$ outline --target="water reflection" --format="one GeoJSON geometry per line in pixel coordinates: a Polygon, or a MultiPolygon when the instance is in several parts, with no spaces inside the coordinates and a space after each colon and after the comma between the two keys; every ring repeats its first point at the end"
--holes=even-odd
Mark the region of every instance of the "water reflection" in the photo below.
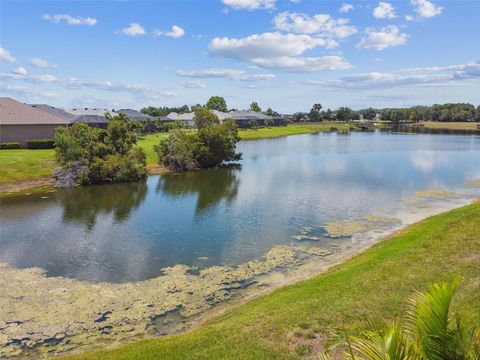
{"type": "Polygon", "coordinates": [[[228,204],[235,200],[238,193],[239,185],[239,180],[237,175],[240,170],[240,166],[230,166],[212,170],[205,170],[200,173],[194,172],[182,174],[167,174],[159,179],[156,191],[172,197],[197,195],[196,208],[196,215],[206,212],[222,200],[225,200],[228,204]]]}
{"type": "Polygon", "coordinates": [[[133,209],[138,208],[145,199],[147,192],[147,186],[145,182],[136,182],[138,183],[115,184],[107,186],[92,186],[82,187],[60,191],[56,195],[56,197],[63,208],[63,218],[65,222],[70,222],[83,223],[90,230],[94,228],[98,216],[111,213],[115,221],[119,222],[127,220],[133,209]]]}

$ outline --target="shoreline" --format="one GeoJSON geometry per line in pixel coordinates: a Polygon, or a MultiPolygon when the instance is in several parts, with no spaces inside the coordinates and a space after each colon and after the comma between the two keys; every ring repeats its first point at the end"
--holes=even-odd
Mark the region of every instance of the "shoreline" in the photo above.
{"type": "MultiPolygon", "coordinates": [[[[196,314],[186,317],[180,328],[173,327],[173,331],[163,335],[183,333],[196,329],[206,322],[253,300],[271,293],[283,287],[311,279],[323,274],[333,267],[338,266],[364,253],[373,246],[391,238],[397,234],[408,229],[411,225],[436,215],[467,206],[472,203],[478,202],[478,198],[461,203],[447,204],[443,207],[432,208],[420,214],[416,214],[404,223],[382,231],[374,230],[368,231],[354,235],[351,240],[341,246],[341,250],[333,256],[319,256],[296,266],[286,267],[284,271],[271,270],[254,277],[254,285],[234,290],[231,296],[196,314]]],[[[130,336],[107,339],[97,338],[103,349],[133,342],[140,339],[155,337],[145,331],[136,332],[130,336]]],[[[84,344],[74,342],[74,348],[66,351],[60,351],[66,354],[76,354],[87,350],[94,350],[98,347],[88,341],[84,344]]],[[[20,276],[22,271],[33,271],[42,273],[41,269],[30,268],[28,269],[17,269],[20,271],[12,273],[20,276]]],[[[67,284],[78,284],[87,283],[73,279],[64,278],[67,284]]],[[[35,349],[25,351],[24,355],[33,357],[39,354],[35,349]]],[[[53,283],[57,278],[50,278],[42,274],[38,285],[41,287],[41,282],[50,279],[53,283]]],[[[88,336],[88,331],[74,336],[88,336]]],[[[93,286],[102,286],[102,284],[94,284],[93,286]]],[[[56,284],[54,288],[64,284],[56,284]]],[[[142,282],[136,282],[138,287],[142,282]]],[[[146,281],[155,281],[155,278],[146,281]]],[[[42,342],[38,346],[43,347],[42,342]]],[[[127,321],[127,325],[132,323],[127,321]]],[[[67,337],[71,339],[72,335],[67,337]]]]}

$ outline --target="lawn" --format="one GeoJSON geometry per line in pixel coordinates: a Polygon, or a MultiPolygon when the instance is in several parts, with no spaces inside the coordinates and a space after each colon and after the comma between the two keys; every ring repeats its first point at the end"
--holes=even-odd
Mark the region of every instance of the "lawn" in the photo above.
{"type": "Polygon", "coordinates": [[[477,128],[478,122],[435,122],[431,121],[429,122],[425,122],[421,123],[426,127],[424,128],[437,129],[458,130],[476,130],[477,128]]]}
{"type": "MultiPolygon", "coordinates": [[[[54,150],[33,150],[22,149],[18,150],[0,150],[0,184],[5,184],[18,182],[24,180],[30,180],[52,176],[53,170],[57,165],[54,156],[54,150]]],[[[349,125],[341,123],[308,123],[304,124],[292,124],[285,127],[264,128],[256,130],[243,130],[239,131],[239,135],[242,140],[246,140],[277,137],[291,135],[324,131],[329,131],[331,127],[335,127],[341,130],[348,129],[349,125]]],[[[169,134],[165,133],[157,133],[144,136],[138,143],[145,150],[147,157],[147,163],[148,167],[153,167],[157,165],[157,158],[152,146],[158,143],[161,138],[165,138],[169,134]]]]}
{"type": "Polygon", "coordinates": [[[243,130],[239,131],[239,135],[242,140],[250,140],[268,138],[273,138],[291,135],[303,134],[330,131],[331,128],[335,128],[339,130],[349,130],[352,126],[345,123],[325,122],[320,123],[298,123],[290,124],[285,127],[280,127],[262,128],[255,130],[243,130]]]}
{"type": "Polygon", "coordinates": [[[463,317],[467,325],[480,325],[480,265],[480,202],[429,218],[404,230],[348,261],[330,269],[325,273],[309,280],[279,289],[271,294],[252,301],[207,322],[194,330],[174,336],[139,341],[113,349],[86,353],[71,359],[280,359],[299,358],[298,353],[308,353],[310,346],[332,342],[338,330],[358,331],[367,319],[383,319],[387,321],[404,314],[404,305],[414,290],[425,290],[427,284],[460,276],[462,280],[453,302],[452,310],[463,317]]]}

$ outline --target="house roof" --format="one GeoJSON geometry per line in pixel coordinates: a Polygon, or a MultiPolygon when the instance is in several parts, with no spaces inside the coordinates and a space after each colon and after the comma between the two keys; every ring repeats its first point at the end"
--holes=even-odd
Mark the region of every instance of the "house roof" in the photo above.
{"type": "Polygon", "coordinates": [[[68,112],[75,115],[91,115],[104,116],[107,112],[111,114],[111,115],[115,115],[118,113],[116,112],[102,108],[72,108],[74,109],[69,109],[68,112]]]}
{"type": "Polygon", "coordinates": [[[62,109],[58,108],[45,104],[30,104],[30,106],[49,113],[55,116],[61,117],[65,120],[69,120],[73,118],[75,116],[74,115],[62,109]]]}
{"type": "Polygon", "coordinates": [[[117,113],[121,113],[127,116],[129,120],[141,121],[145,121],[155,119],[149,115],[143,113],[139,111],[131,109],[121,109],[116,111],[117,113]]]}
{"type": "Polygon", "coordinates": [[[8,97],[0,97],[0,125],[34,125],[51,124],[56,125],[67,124],[68,120],[52,112],[45,111],[27,104],[22,103],[8,97]]]}
{"type": "Polygon", "coordinates": [[[95,124],[108,124],[108,121],[105,116],[93,115],[78,115],[76,116],[70,120],[70,123],[76,123],[95,124]]]}

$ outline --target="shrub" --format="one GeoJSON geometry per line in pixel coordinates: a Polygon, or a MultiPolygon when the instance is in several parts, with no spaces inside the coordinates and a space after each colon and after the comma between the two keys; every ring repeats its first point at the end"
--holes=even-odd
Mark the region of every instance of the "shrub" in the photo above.
{"type": "Polygon", "coordinates": [[[126,116],[120,115],[113,117],[109,116],[109,124],[107,130],[92,128],[85,124],[76,124],[67,128],[58,128],[55,135],[56,153],[59,162],[63,168],[63,172],[57,171],[56,184],[68,183],[85,184],[91,184],[109,182],[120,182],[137,181],[143,179],[147,176],[146,165],[146,156],[142,149],[133,146],[137,141],[137,136],[128,125],[126,116]]]}
{"type": "Polygon", "coordinates": [[[55,145],[55,143],[54,139],[30,139],[32,140],[27,140],[27,148],[30,149],[53,149],[55,145]]]}
{"type": "Polygon", "coordinates": [[[0,149],[19,149],[21,148],[20,143],[16,142],[3,142],[5,143],[0,143],[0,149]]]}

